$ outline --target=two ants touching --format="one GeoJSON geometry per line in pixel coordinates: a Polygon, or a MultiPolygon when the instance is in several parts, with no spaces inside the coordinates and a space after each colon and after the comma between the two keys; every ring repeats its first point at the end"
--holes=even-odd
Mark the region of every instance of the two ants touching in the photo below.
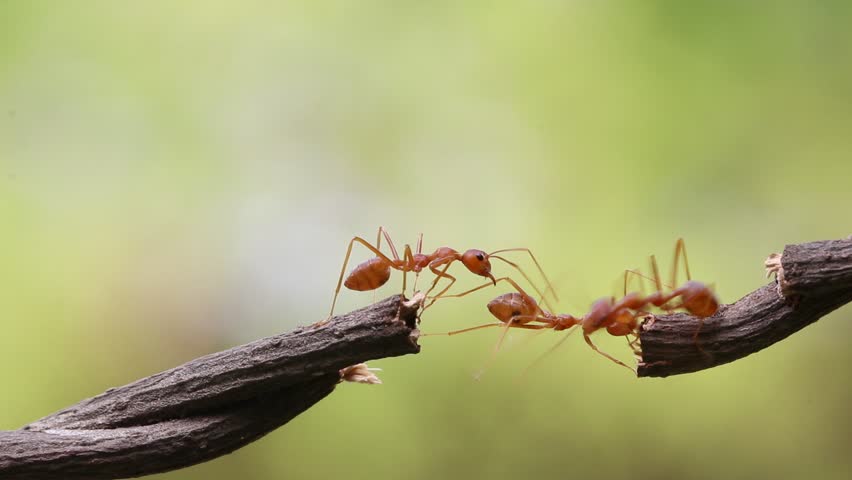
{"type": "MultiPolygon", "coordinates": [[[[704,319],[717,311],[719,303],[711,288],[703,283],[691,280],[684,242],[679,238],[676,243],[670,284],[663,285],[655,257],[651,256],[651,277],[646,276],[637,270],[625,270],[624,275],[624,290],[621,298],[607,297],[595,301],[587,313],[579,317],[568,314],[556,314],[547,297],[549,293],[558,301],[556,293],[538,261],[528,248],[507,248],[488,253],[473,248],[462,253],[448,247],[440,247],[430,254],[422,254],[422,233],[418,238],[416,253],[406,244],[401,258],[387,231],[379,226],[375,246],[360,237],[353,237],[349,243],[329,314],[330,319],[342,285],[352,290],[363,291],[375,290],[388,282],[392,268],[403,273],[403,294],[406,290],[408,272],[413,272],[415,292],[421,271],[427,268],[436,276],[425,294],[424,311],[441,298],[458,298],[502,282],[509,284],[515,291],[497,296],[486,305],[497,321],[441,334],[452,335],[492,327],[502,327],[503,331],[496,347],[498,350],[509,328],[536,330],[549,329],[572,332],[578,328],[582,330],[585,342],[595,351],[617,364],[635,372],[633,368],[598,348],[589,336],[599,330],[604,330],[611,335],[624,337],[635,354],[639,353],[639,320],[652,314],[652,310],[668,312],[683,310],[700,319],[694,337],[695,344],[704,319]],[[461,293],[447,294],[457,279],[446,271],[458,260],[472,273],[489,280],[484,284],[461,293]],[[527,252],[547,286],[543,292],[518,264],[498,255],[507,252],[527,252]],[[491,258],[501,261],[512,267],[524,278],[541,300],[544,308],[513,279],[507,276],[496,278],[492,273],[491,258]],[[360,243],[376,256],[358,265],[344,280],[344,276],[354,243],[360,243]],[[647,294],[627,291],[632,277],[653,282],[654,292],[647,294]],[[676,276],[681,257],[688,281],[676,288],[676,276]],[[384,237],[392,257],[381,252],[381,242],[384,237]],[[436,293],[431,295],[442,278],[447,280],[446,285],[436,293]]],[[[567,339],[567,335],[555,347],[567,339]]]]}

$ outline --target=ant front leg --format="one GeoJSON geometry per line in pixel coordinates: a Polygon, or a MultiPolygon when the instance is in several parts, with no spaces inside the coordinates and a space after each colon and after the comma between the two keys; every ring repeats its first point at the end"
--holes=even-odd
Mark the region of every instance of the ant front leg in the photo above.
{"type": "Polygon", "coordinates": [[[498,322],[494,323],[490,323],[458,330],[440,333],[421,333],[420,337],[427,336],[436,336],[440,335],[445,336],[450,336],[468,332],[491,327],[496,327],[504,325],[502,322],[498,322]]]}
{"type": "Polygon", "coordinates": [[[593,343],[588,334],[584,332],[584,338],[587,344],[596,352],[607,358],[615,363],[624,367],[631,371],[631,372],[635,374],[638,372],[633,368],[605,352],[601,350],[593,343]]]}
{"type": "Polygon", "coordinates": [[[540,298],[542,303],[544,303],[548,310],[554,311],[554,309],[547,297],[547,292],[549,291],[553,293],[554,299],[559,300],[556,296],[555,291],[549,284],[544,293],[536,285],[519,265],[500,256],[494,255],[490,255],[491,258],[495,258],[500,260],[515,268],[530,285],[540,298]]]}
{"type": "Polygon", "coordinates": [[[449,290],[456,281],[455,277],[446,273],[448,269],[455,260],[455,259],[444,260],[444,264],[439,260],[438,262],[429,265],[430,270],[436,275],[436,277],[430,288],[426,293],[426,297],[434,289],[441,278],[446,278],[450,279],[449,284],[433,297],[429,304],[424,306],[421,312],[430,307],[439,298],[449,290]],[[443,264],[444,266],[443,270],[438,270],[437,267],[443,264]]]}
{"type": "Polygon", "coordinates": [[[553,310],[553,308],[545,298],[548,292],[552,293],[554,300],[559,301],[559,298],[552,284],[538,261],[529,248],[521,247],[515,248],[501,249],[490,253],[489,256],[493,256],[507,263],[519,271],[526,280],[531,284],[547,307],[548,309],[553,310]],[[515,251],[527,252],[547,285],[543,294],[532,281],[527,274],[522,270],[520,266],[502,257],[496,256],[497,253],[510,252],[515,251]]]}
{"type": "MultiPolygon", "coordinates": [[[[460,298],[477,291],[494,285],[502,281],[508,282],[520,293],[526,297],[530,296],[513,280],[509,277],[502,277],[495,280],[492,282],[488,282],[463,292],[457,294],[443,295],[440,298],[460,298]]],[[[430,305],[439,297],[436,295],[430,305]]]]}
{"type": "MultiPolygon", "coordinates": [[[[503,322],[494,322],[496,323],[491,323],[448,332],[436,333],[421,333],[420,337],[427,336],[450,336],[468,332],[491,327],[498,327],[503,326],[504,328],[507,324],[503,322]]],[[[549,328],[548,326],[540,325],[522,325],[514,324],[511,328],[518,328],[534,330],[549,328]]]]}

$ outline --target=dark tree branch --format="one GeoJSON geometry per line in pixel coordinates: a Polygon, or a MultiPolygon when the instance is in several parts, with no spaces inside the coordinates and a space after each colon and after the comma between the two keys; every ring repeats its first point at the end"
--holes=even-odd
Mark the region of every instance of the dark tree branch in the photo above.
{"type": "Polygon", "coordinates": [[[852,238],[787,246],[782,255],[772,255],[767,261],[767,266],[779,280],[758,289],[730,305],[723,305],[716,314],[704,320],[696,343],[694,336],[699,326],[699,319],[686,314],[661,315],[653,322],[645,321],[640,329],[641,359],[638,368],[638,377],[660,377],[697,371],[731,362],[763,349],[785,338],[852,300],[852,238]]]}
{"type": "Polygon", "coordinates": [[[135,477],[193,465],[228,453],[249,443],[282,425],[329,394],[341,378],[340,370],[366,360],[418,353],[416,322],[420,301],[405,303],[401,296],[393,296],[378,303],[333,319],[321,327],[306,327],[196,359],[178,367],[105,392],[15,431],[0,432],[0,479],[105,479],[135,477]]]}

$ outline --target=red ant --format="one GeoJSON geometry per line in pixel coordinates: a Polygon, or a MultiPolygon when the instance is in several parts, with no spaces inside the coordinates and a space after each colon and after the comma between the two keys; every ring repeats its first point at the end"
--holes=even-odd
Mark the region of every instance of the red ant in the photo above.
{"type": "MultiPolygon", "coordinates": [[[[683,309],[699,319],[699,324],[693,337],[694,341],[699,348],[697,338],[703,326],[704,318],[711,316],[718,310],[719,302],[711,287],[691,279],[684,239],[679,238],[676,242],[672,266],[671,281],[669,285],[663,285],[655,256],[650,255],[650,263],[653,276],[650,280],[654,282],[656,291],[644,299],[648,303],[664,311],[669,312],[678,309],[683,309]],[[676,288],[678,265],[682,256],[687,280],[684,284],[676,288]],[[680,303],[672,305],[668,303],[679,296],[681,299],[680,303]],[[663,287],[669,288],[670,293],[664,293],[663,287]]],[[[627,297],[628,275],[633,274],[641,278],[648,278],[640,272],[633,270],[625,270],[624,279],[624,292],[627,297]]],[[[653,316],[648,323],[649,328],[654,323],[655,319],[653,316]]]]}
{"type": "MultiPolygon", "coordinates": [[[[709,286],[691,280],[668,293],[663,293],[655,258],[650,258],[659,290],[646,297],[636,292],[626,294],[628,273],[643,275],[633,270],[625,270],[625,294],[619,301],[612,297],[601,298],[593,303],[589,312],[581,318],[568,314],[555,314],[543,309],[514,281],[506,277],[496,280],[509,282],[518,291],[500,295],[487,304],[488,310],[500,321],[445,333],[451,335],[489,327],[504,326],[504,332],[496,347],[498,350],[509,327],[537,330],[550,329],[557,331],[571,329],[578,325],[582,327],[585,342],[596,352],[635,373],[635,369],[599,349],[591,340],[590,335],[604,327],[612,336],[635,336],[634,340],[627,343],[633,348],[638,336],[638,318],[646,313],[641,310],[650,305],[669,311],[682,309],[699,318],[702,323],[705,317],[715,314],[719,303],[709,286]],[[667,304],[678,297],[682,298],[679,303],[672,305],[667,304]]],[[[674,268],[675,273],[679,258],[682,253],[686,266],[686,254],[683,240],[679,239],[676,244],[674,268]]],[[[487,284],[455,295],[446,297],[460,297],[485,287],[487,284]]]]}
{"type": "Polygon", "coordinates": [[[526,248],[515,248],[498,250],[489,254],[479,249],[470,249],[461,253],[449,247],[441,247],[428,255],[422,253],[422,232],[418,239],[416,253],[412,252],[410,245],[405,244],[403,258],[399,257],[397,250],[388,233],[383,227],[379,227],[375,247],[361,237],[353,237],[349,243],[330,311],[329,319],[333,314],[337,298],[342,284],[351,290],[362,291],[376,290],[387,282],[393,269],[403,272],[403,293],[405,292],[408,272],[415,272],[415,286],[420,273],[427,266],[436,276],[427,294],[433,290],[442,277],[450,280],[449,284],[433,297],[424,310],[430,306],[448,290],[457,279],[446,272],[455,261],[461,261],[470,272],[491,279],[491,284],[496,285],[496,280],[491,273],[491,258],[499,259],[518,270],[540,295],[539,290],[520,266],[496,254],[511,251],[525,251],[529,254],[548,286],[546,291],[553,291],[552,286],[540,265],[530,250],[526,248]],[[377,256],[360,263],[344,280],[344,276],[353,246],[357,241],[377,256]],[[392,259],[380,251],[382,236],[390,247],[392,259]]]}

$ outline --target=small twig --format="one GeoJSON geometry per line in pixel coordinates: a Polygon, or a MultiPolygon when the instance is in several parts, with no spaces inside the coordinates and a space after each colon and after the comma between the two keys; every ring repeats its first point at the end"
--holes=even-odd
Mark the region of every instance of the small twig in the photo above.
{"type": "Polygon", "coordinates": [[[105,392],[25,426],[21,430],[0,432],[0,479],[106,479],[134,477],[176,469],[215,458],[248,444],[285,423],[330,393],[341,379],[356,380],[372,372],[347,367],[367,360],[418,353],[416,318],[423,297],[407,303],[398,294],[371,306],[334,318],[320,327],[306,327],[196,359],[178,367],[105,392]]]}
{"type": "Polygon", "coordinates": [[[765,263],[768,272],[775,273],[778,280],[756,290],[731,305],[723,305],[715,315],[704,320],[697,342],[693,339],[698,325],[698,319],[686,314],[661,315],[652,322],[645,322],[640,329],[641,359],[638,368],[638,377],[661,377],[698,371],[733,361],[765,348],[785,338],[852,300],[852,238],[786,246],[783,255],[773,254],[765,263]]]}

